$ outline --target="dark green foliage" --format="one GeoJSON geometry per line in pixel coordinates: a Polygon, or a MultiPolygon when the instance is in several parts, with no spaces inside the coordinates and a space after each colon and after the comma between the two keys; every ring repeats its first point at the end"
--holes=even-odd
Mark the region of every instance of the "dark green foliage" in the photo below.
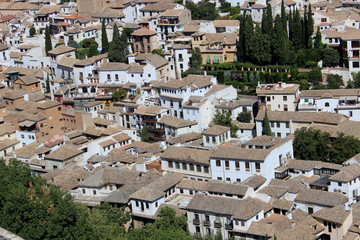
{"type": "Polygon", "coordinates": [[[313,49],[302,49],[298,51],[297,56],[297,60],[298,66],[307,67],[307,62],[311,61],[316,63],[321,60],[321,55],[318,49],[317,49],[311,48],[313,49]]]}
{"type": "Polygon", "coordinates": [[[55,44],[54,48],[55,48],[61,45],[64,45],[64,43],[58,43],[56,44],[55,44]]]}
{"type": "Polygon", "coordinates": [[[45,93],[50,93],[50,86],[49,79],[49,75],[47,75],[46,84],[46,89],[45,93]]]}
{"type": "Polygon", "coordinates": [[[215,115],[213,120],[216,125],[218,125],[230,127],[231,137],[237,137],[236,132],[238,131],[238,127],[232,123],[231,114],[228,110],[225,114],[223,114],[218,111],[217,111],[215,115]]]}
{"type": "Polygon", "coordinates": [[[78,48],[81,46],[74,40],[69,40],[67,44],[69,47],[78,48]]]}
{"type": "Polygon", "coordinates": [[[49,26],[46,26],[45,31],[45,51],[48,56],[48,52],[52,50],[52,45],[50,33],[50,29],[49,26]]]}
{"type": "Polygon", "coordinates": [[[89,58],[100,54],[98,50],[98,44],[95,42],[94,42],[90,45],[89,50],[88,56],[89,58]]]}
{"type": "Polygon", "coordinates": [[[113,100],[115,101],[119,101],[124,98],[126,97],[127,93],[125,89],[122,88],[120,89],[119,90],[114,92],[112,95],[113,100]]]}
{"type": "Polygon", "coordinates": [[[221,2],[221,4],[220,8],[219,8],[221,12],[229,12],[231,7],[231,4],[228,2],[221,2]]]}
{"type": "Polygon", "coordinates": [[[272,59],[271,52],[271,44],[270,37],[268,34],[264,34],[262,33],[260,28],[258,26],[255,31],[252,35],[250,39],[249,50],[249,56],[253,63],[260,65],[265,65],[271,62],[271,57],[272,59]]]}
{"type": "Polygon", "coordinates": [[[306,22],[306,27],[307,33],[306,31],[307,37],[306,41],[307,39],[308,41],[313,34],[314,32],[314,22],[312,14],[311,4],[309,4],[306,22]]]}
{"type": "Polygon", "coordinates": [[[163,57],[165,56],[164,53],[163,49],[161,48],[157,49],[155,49],[151,52],[154,54],[156,54],[163,57]]]}
{"type": "Polygon", "coordinates": [[[75,53],[76,59],[82,60],[85,59],[88,54],[89,50],[88,48],[77,48],[76,50],[75,48],[75,53]]]}
{"type": "Polygon", "coordinates": [[[71,196],[62,192],[58,187],[51,185],[47,187],[46,180],[41,178],[32,176],[28,165],[21,162],[11,158],[7,166],[4,160],[0,160],[0,226],[26,239],[104,239],[103,236],[108,236],[113,239],[119,239],[125,230],[123,226],[128,219],[128,214],[124,213],[124,210],[106,205],[95,208],[95,216],[89,216],[89,212],[86,206],[74,202],[71,196]],[[100,232],[105,229],[108,232],[100,232]],[[101,221],[106,218],[108,221],[101,221]],[[92,222],[96,218],[97,220],[92,222]],[[110,235],[112,233],[116,234],[110,235]]]}
{"type": "Polygon", "coordinates": [[[147,126],[148,125],[144,124],[142,129],[141,132],[141,141],[145,142],[149,142],[150,140],[150,138],[147,126]]]}
{"type": "Polygon", "coordinates": [[[104,20],[102,23],[102,31],[101,40],[102,48],[101,53],[107,53],[109,50],[109,43],[106,31],[105,22],[104,20]]]}
{"type": "Polygon", "coordinates": [[[272,12],[271,5],[269,2],[267,5],[266,11],[263,12],[262,21],[262,25],[261,23],[262,29],[262,33],[265,34],[269,35],[269,37],[272,37],[273,29],[273,23],[272,12]]]}
{"type": "Polygon", "coordinates": [[[263,135],[273,136],[271,135],[273,135],[271,130],[270,125],[269,119],[267,113],[267,111],[265,111],[264,124],[263,131],[263,135]]]}
{"type": "Polygon", "coordinates": [[[342,78],[343,77],[337,74],[333,75],[335,74],[329,74],[327,77],[327,88],[330,89],[339,89],[342,85],[343,87],[344,83],[342,78]]]}
{"type": "Polygon", "coordinates": [[[218,13],[215,7],[215,3],[213,3],[206,1],[202,1],[197,4],[191,1],[186,1],[185,7],[191,11],[191,16],[193,20],[214,20],[218,17],[218,13]]]}
{"type": "Polygon", "coordinates": [[[237,120],[240,122],[250,123],[252,119],[252,115],[250,111],[249,113],[246,109],[246,111],[239,113],[237,117],[237,120]]]}
{"type": "Polygon", "coordinates": [[[288,40],[284,30],[282,26],[282,20],[280,16],[281,15],[276,15],[276,17],[274,27],[274,32],[272,40],[273,64],[274,63],[284,65],[288,62],[289,54],[288,44],[288,40]]]}
{"type": "Polygon", "coordinates": [[[157,240],[161,239],[174,240],[182,239],[183,240],[190,240],[195,239],[189,233],[187,226],[187,218],[183,215],[179,217],[176,216],[176,212],[172,209],[166,206],[166,207],[162,208],[159,213],[155,222],[151,224],[147,224],[144,228],[139,228],[131,230],[127,235],[127,239],[132,240],[141,240],[145,239],[150,240],[157,240]]]}
{"type": "Polygon", "coordinates": [[[197,47],[192,49],[191,66],[194,67],[200,67],[202,64],[202,58],[200,49],[197,47]]]}
{"type": "Polygon", "coordinates": [[[295,158],[299,159],[310,160],[326,161],[327,162],[338,163],[340,164],[360,152],[360,141],[352,136],[346,136],[345,137],[343,133],[339,133],[338,136],[332,137],[329,133],[318,130],[311,128],[302,128],[295,131],[294,150],[295,158]]]}
{"type": "Polygon", "coordinates": [[[33,37],[36,33],[36,31],[34,27],[32,27],[29,29],[29,33],[30,37],[33,37]]]}
{"type": "Polygon", "coordinates": [[[324,44],[322,42],[322,36],[320,30],[320,26],[319,28],[318,26],[317,31],[315,38],[314,44],[314,48],[318,49],[322,49],[324,48],[324,44]]]}
{"type": "Polygon", "coordinates": [[[120,36],[118,28],[116,24],[114,24],[113,39],[110,45],[109,54],[108,52],[109,61],[112,62],[120,62],[125,63],[127,62],[128,48],[127,37],[128,39],[128,34],[129,33],[125,32],[120,36]]]}
{"type": "Polygon", "coordinates": [[[287,33],[288,29],[287,18],[284,4],[284,0],[282,0],[281,7],[281,20],[282,28],[286,37],[288,36],[288,31],[287,33]]]}
{"type": "Polygon", "coordinates": [[[356,88],[360,88],[360,72],[356,73],[352,73],[353,77],[353,87],[356,88]]]}
{"type": "Polygon", "coordinates": [[[323,64],[325,66],[330,67],[334,67],[339,65],[340,59],[339,52],[332,48],[327,47],[327,48],[322,49],[321,54],[322,54],[323,64]]]}

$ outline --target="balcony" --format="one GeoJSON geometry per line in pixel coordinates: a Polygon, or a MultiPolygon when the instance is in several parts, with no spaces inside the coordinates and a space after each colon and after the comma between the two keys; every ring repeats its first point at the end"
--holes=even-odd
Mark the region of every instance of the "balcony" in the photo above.
{"type": "Polygon", "coordinates": [[[209,227],[210,225],[210,221],[204,220],[203,223],[204,226],[209,227]]]}
{"type": "Polygon", "coordinates": [[[233,225],[232,221],[230,222],[225,224],[225,229],[228,230],[232,230],[233,229],[233,225]]]}
{"type": "Polygon", "coordinates": [[[193,220],[193,224],[196,225],[200,225],[200,220],[195,218],[193,220]]]}
{"type": "Polygon", "coordinates": [[[222,226],[221,222],[215,221],[214,222],[214,227],[217,228],[221,228],[222,226]]]}
{"type": "Polygon", "coordinates": [[[155,118],[143,117],[142,121],[145,122],[154,122],[155,124],[156,120],[155,118]]]}
{"type": "Polygon", "coordinates": [[[158,24],[159,25],[175,25],[179,23],[179,19],[159,19],[158,24]]]}

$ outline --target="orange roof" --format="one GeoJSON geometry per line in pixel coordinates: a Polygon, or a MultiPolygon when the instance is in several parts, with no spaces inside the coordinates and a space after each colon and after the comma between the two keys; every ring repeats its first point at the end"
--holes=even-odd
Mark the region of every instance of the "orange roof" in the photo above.
{"type": "Polygon", "coordinates": [[[4,15],[6,16],[2,16],[0,19],[0,22],[4,22],[10,20],[14,18],[14,15],[4,15]]]}
{"type": "Polygon", "coordinates": [[[86,16],[76,15],[78,14],[75,14],[65,17],[65,19],[74,19],[72,20],[77,19],[83,18],[86,16]]]}

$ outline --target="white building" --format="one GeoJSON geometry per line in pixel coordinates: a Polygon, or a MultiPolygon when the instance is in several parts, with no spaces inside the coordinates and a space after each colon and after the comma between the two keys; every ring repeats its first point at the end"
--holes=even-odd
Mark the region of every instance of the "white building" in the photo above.
{"type": "Polygon", "coordinates": [[[210,157],[211,170],[213,179],[221,180],[225,180],[229,182],[241,182],[256,174],[265,177],[268,182],[274,177],[275,169],[285,163],[288,159],[293,158],[293,151],[292,140],[283,139],[267,136],[260,136],[262,137],[257,137],[249,141],[242,144],[240,143],[236,144],[231,142],[225,145],[220,145],[210,157]]]}

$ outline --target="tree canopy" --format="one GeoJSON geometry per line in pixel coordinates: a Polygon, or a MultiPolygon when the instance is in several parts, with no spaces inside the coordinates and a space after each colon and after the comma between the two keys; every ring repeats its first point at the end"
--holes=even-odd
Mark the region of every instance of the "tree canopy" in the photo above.
{"type": "Polygon", "coordinates": [[[101,53],[107,53],[109,50],[109,44],[107,34],[106,32],[105,21],[102,21],[102,27],[101,42],[102,48],[101,53]]]}
{"type": "Polygon", "coordinates": [[[141,141],[145,142],[149,142],[150,140],[150,138],[147,125],[145,124],[144,124],[142,129],[141,132],[141,141]]]}
{"type": "Polygon", "coordinates": [[[245,111],[238,114],[237,119],[240,122],[250,123],[252,119],[252,115],[250,111],[245,110],[245,111]]]}
{"type": "Polygon", "coordinates": [[[216,10],[215,3],[210,2],[206,1],[201,1],[197,4],[191,1],[186,1],[185,7],[191,11],[191,16],[193,20],[215,20],[218,16],[218,11],[216,10]]]}
{"type": "Polygon", "coordinates": [[[295,137],[293,146],[294,148],[294,154],[297,159],[322,161],[336,163],[340,164],[352,157],[360,152],[360,140],[352,136],[346,136],[342,133],[338,133],[338,136],[332,137],[328,132],[323,132],[319,130],[311,128],[302,128],[295,131],[295,137]]]}
{"type": "Polygon", "coordinates": [[[123,30],[123,34],[120,35],[118,28],[116,24],[114,24],[113,29],[113,38],[111,43],[110,44],[109,52],[108,53],[109,61],[112,62],[118,62],[127,63],[127,56],[129,53],[127,40],[128,36],[128,32],[123,30]]]}
{"type": "Polygon", "coordinates": [[[52,44],[51,39],[50,30],[49,26],[46,26],[45,31],[45,51],[48,56],[48,52],[52,50],[52,44]]]}
{"type": "Polygon", "coordinates": [[[272,136],[272,132],[270,126],[269,117],[268,119],[267,111],[265,111],[264,123],[263,132],[264,135],[272,136]]]}
{"type": "Polygon", "coordinates": [[[231,113],[228,111],[227,111],[223,114],[218,111],[217,111],[214,117],[213,122],[218,125],[230,127],[231,137],[237,137],[237,133],[236,132],[238,131],[238,127],[234,124],[232,122],[231,113]]]}

